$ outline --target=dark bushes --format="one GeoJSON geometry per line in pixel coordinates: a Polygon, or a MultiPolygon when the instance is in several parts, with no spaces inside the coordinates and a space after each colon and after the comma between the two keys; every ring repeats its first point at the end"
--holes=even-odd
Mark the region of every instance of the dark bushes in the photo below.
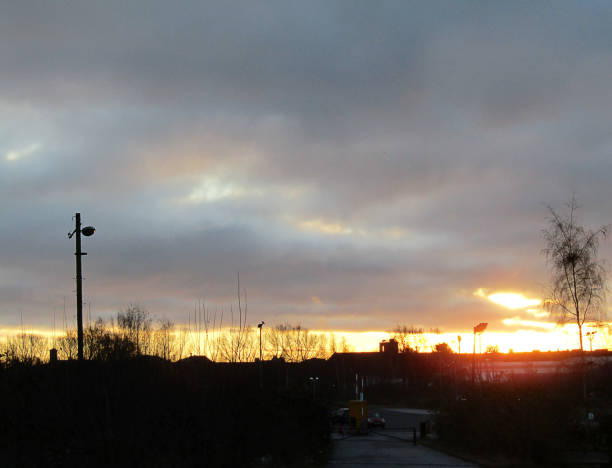
{"type": "Polygon", "coordinates": [[[296,466],[303,462],[312,463],[327,449],[328,433],[325,409],[304,395],[291,395],[273,391],[259,391],[255,386],[229,375],[230,368],[220,368],[203,361],[189,366],[174,364],[153,357],[110,362],[60,362],[55,366],[41,366],[5,369],[0,375],[0,458],[5,466],[99,466],[196,467],[251,466],[262,463],[268,466],[296,466]]]}
{"type": "Polygon", "coordinates": [[[581,377],[569,375],[540,379],[479,384],[467,397],[445,402],[440,408],[436,421],[436,430],[442,443],[468,453],[498,455],[535,462],[541,464],[548,463],[562,450],[584,448],[587,441],[580,429],[587,415],[582,398],[581,377]]]}

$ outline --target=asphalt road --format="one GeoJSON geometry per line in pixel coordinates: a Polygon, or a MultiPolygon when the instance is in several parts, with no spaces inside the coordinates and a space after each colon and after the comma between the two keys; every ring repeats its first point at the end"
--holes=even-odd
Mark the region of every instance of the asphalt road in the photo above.
{"type": "Polygon", "coordinates": [[[370,414],[378,412],[386,421],[386,429],[404,429],[415,428],[419,430],[420,423],[429,420],[430,416],[428,411],[419,409],[403,408],[385,408],[373,406],[368,409],[370,414]]]}
{"type": "Polygon", "coordinates": [[[370,408],[370,413],[378,412],[386,419],[387,425],[385,429],[373,429],[366,435],[351,435],[337,431],[333,433],[334,446],[328,467],[349,466],[354,466],[362,468],[375,467],[439,467],[477,467],[475,465],[439,452],[424,446],[413,444],[413,427],[419,428],[419,423],[430,419],[426,411],[404,408],[370,408]]]}

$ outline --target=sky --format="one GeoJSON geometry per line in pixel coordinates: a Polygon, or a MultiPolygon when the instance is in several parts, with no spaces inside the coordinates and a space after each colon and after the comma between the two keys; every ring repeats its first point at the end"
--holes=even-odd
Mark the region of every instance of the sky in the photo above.
{"type": "MultiPolygon", "coordinates": [[[[612,88],[612,6],[611,2],[503,1],[264,1],[260,2],[118,1],[90,2],[0,1],[0,327],[50,327],[55,313],[59,324],[65,300],[69,319],[74,318],[74,241],[66,239],[76,211],[97,233],[84,241],[84,300],[94,315],[107,318],[135,303],[154,315],[184,323],[198,300],[215,312],[236,303],[237,274],[248,298],[248,323],[292,323],[319,330],[389,330],[398,323],[461,332],[484,320],[493,332],[541,330],[550,320],[538,307],[550,275],[542,252],[549,205],[560,211],[575,194],[581,222],[592,228],[612,221],[612,88]],[[510,291],[528,302],[497,302],[489,296],[510,291]]],[[[612,259],[609,240],[599,247],[602,259],[612,259]]]]}

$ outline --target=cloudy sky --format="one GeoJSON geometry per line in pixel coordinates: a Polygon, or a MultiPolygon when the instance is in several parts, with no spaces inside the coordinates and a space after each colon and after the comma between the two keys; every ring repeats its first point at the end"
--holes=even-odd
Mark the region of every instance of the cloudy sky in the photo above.
{"type": "MultiPolygon", "coordinates": [[[[525,308],[512,311],[485,298],[495,292],[514,291],[533,299],[542,297],[547,278],[541,230],[546,226],[547,204],[561,209],[574,193],[579,200],[581,220],[590,227],[612,222],[612,6],[609,2],[347,1],[178,2],[156,1],[47,1],[0,2],[0,326],[30,325],[49,327],[66,300],[69,315],[74,316],[74,243],[66,238],[76,211],[97,228],[95,236],[84,240],[84,294],[95,315],[109,316],[133,302],[157,315],[183,322],[199,298],[217,308],[235,302],[237,271],[248,294],[249,322],[292,322],[321,330],[386,330],[398,323],[465,331],[481,320],[502,331],[522,326],[507,317],[530,318],[525,308]]],[[[612,259],[610,241],[601,244],[602,257],[612,259]]]]}

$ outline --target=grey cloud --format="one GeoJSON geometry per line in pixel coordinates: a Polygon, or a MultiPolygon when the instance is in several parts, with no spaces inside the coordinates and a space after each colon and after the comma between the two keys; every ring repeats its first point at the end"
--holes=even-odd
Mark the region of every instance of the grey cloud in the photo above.
{"type": "MultiPolygon", "coordinates": [[[[349,315],[363,326],[389,328],[395,322],[460,326],[494,309],[469,295],[478,287],[537,291],[546,272],[539,254],[547,203],[561,203],[574,192],[584,201],[585,219],[598,225],[609,220],[610,183],[609,89],[612,8],[605,2],[579,6],[572,2],[491,4],[487,2],[438,3],[432,2],[339,3],[319,2],[222,3],[110,2],[95,4],[21,2],[3,6],[0,16],[0,118],[0,192],[2,265],[30,278],[54,306],[72,289],[72,246],[65,238],[72,214],[79,209],[100,230],[88,243],[88,290],[99,311],[109,311],[135,300],[180,319],[200,295],[222,304],[232,300],[236,271],[243,273],[254,308],[265,317],[303,316],[305,324],[325,317],[329,323],[346,323],[349,315]],[[207,176],[244,188],[242,195],[199,204],[181,203],[207,176]],[[328,236],[299,228],[299,221],[338,223],[353,229],[352,235],[328,236]],[[20,161],[5,161],[5,153],[35,142],[41,142],[40,150],[20,161]],[[408,232],[392,240],[381,234],[388,227],[408,232]]],[[[24,311],[41,317],[40,300],[21,292],[24,311]]],[[[0,301],[1,319],[12,312],[17,302],[8,292],[0,301]]]]}

